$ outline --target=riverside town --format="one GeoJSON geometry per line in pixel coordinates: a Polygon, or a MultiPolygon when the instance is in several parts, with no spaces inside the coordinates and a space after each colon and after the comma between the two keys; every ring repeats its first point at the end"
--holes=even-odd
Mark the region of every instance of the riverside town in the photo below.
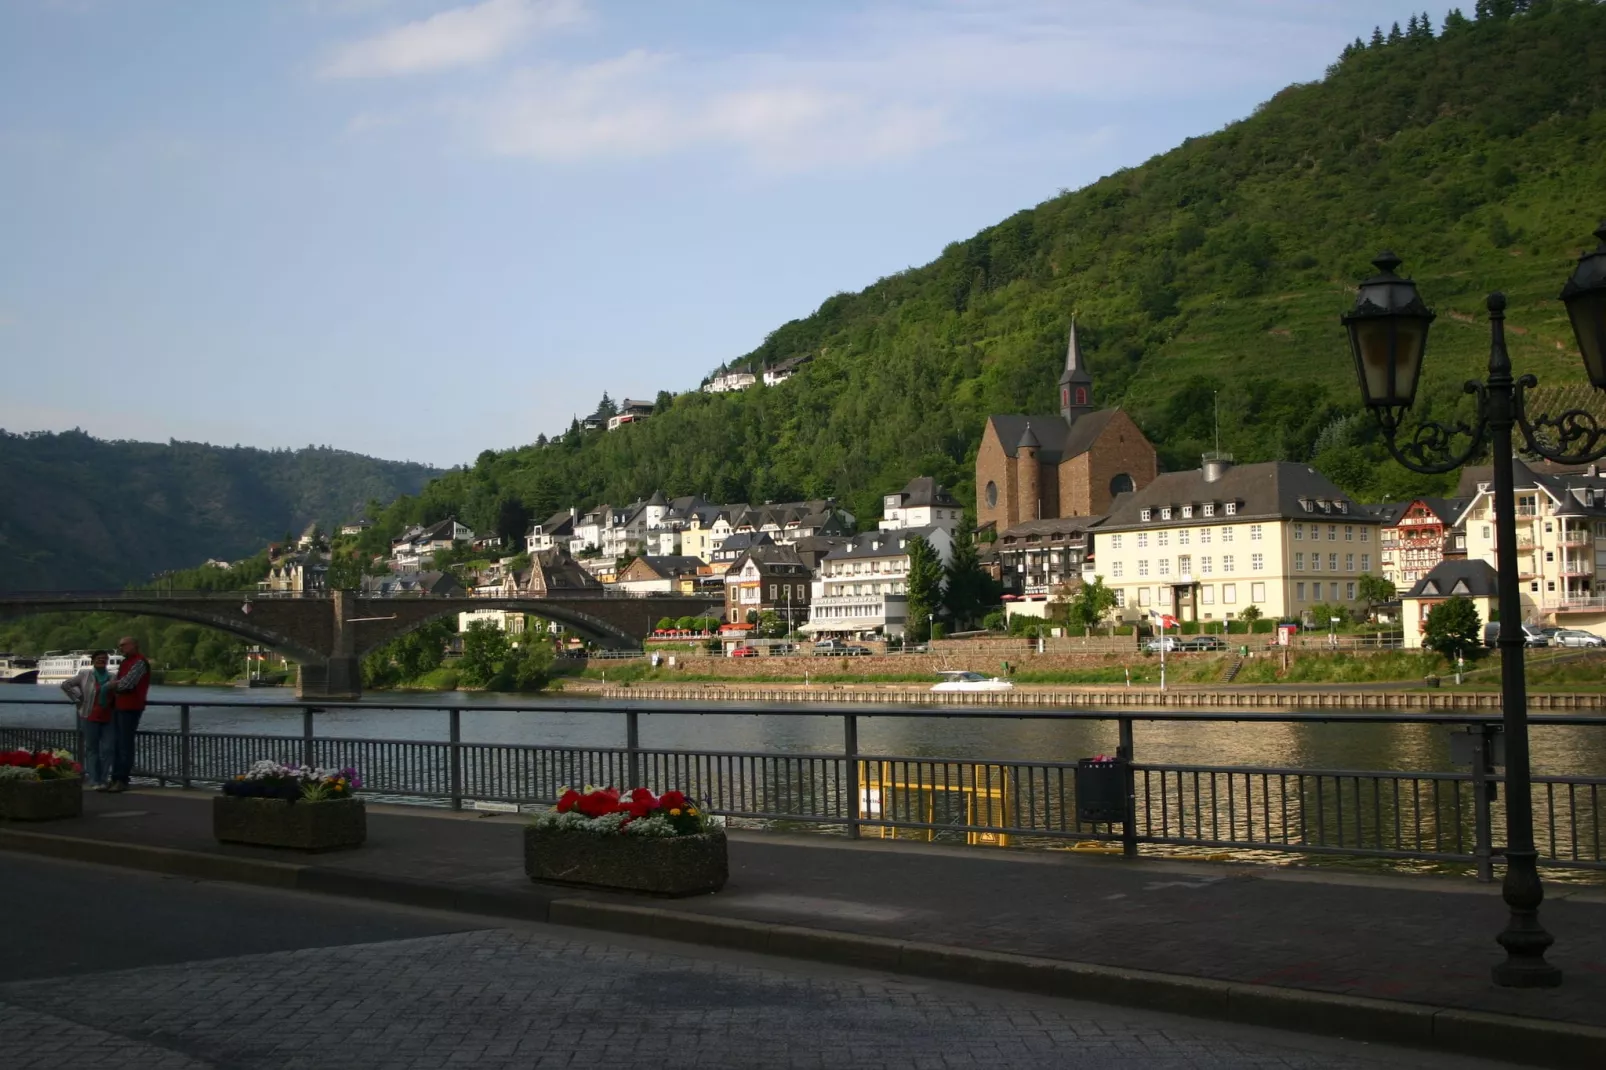
{"type": "Polygon", "coordinates": [[[0,190],[37,208],[14,234],[15,286],[0,281],[0,361],[28,389],[0,405],[0,902],[20,935],[0,951],[5,1066],[186,1067],[406,1066],[1591,1068],[1606,1066],[1606,2],[1495,0],[1441,10],[1149,3],[1125,11],[854,2],[786,13],[724,3],[642,20],[588,0],[421,0],[208,13],[24,2],[0,13],[0,68],[15,85],[0,190]]]}

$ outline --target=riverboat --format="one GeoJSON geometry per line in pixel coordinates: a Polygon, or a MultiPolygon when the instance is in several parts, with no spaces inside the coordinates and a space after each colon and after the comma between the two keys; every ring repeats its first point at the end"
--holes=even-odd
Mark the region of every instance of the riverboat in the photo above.
{"type": "Polygon", "coordinates": [[[987,677],[975,672],[962,670],[946,670],[938,674],[944,678],[930,689],[934,692],[992,692],[1013,690],[1013,685],[1011,681],[994,677],[987,677]]]}
{"type": "Polygon", "coordinates": [[[38,675],[38,659],[16,655],[0,653],[0,683],[36,683],[38,675]]]}
{"type": "MultiPolygon", "coordinates": [[[[47,652],[38,659],[37,683],[42,685],[59,684],[75,676],[80,670],[92,667],[91,653],[87,651],[77,651],[67,652],[54,651],[47,652]]],[[[121,666],[122,655],[112,654],[109,659],[108,668],[113,674],[121,666]]]]}

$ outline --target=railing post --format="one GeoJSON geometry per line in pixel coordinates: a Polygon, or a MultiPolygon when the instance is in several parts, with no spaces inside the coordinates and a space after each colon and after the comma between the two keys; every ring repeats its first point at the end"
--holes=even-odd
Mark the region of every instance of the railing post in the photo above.
{"type": "Polygon", "coordinates": [[[306,705],[303,709],[302,752],[302,764],[310,768],[314,766],[314,719],[313,708],[306,705]]]}
{"type": "Polygon", "coordinates": [[[643,786],[640,767],[639,712],[630,708],[626,713],[627,742],[627,770],[629,782],[625,787],[629,790],[643,786]]]}
{"type": "Polygon", "coordinates": [[[187,702],[180,707],[180,786],[186,790],[192,788],[191,707],[187,702]]]}
{"type": "Polygon", "coordinates": [[[449,712],[449,721],[450,779],[449,788],[451,807],[455,810],[462,810],[463,790],[461,736],[461,710],[453,707],[449,712]]]}
{"type": "Polygon", "coordinates": [[[1123,856],[1133,857],[1137,856],[1137,829],[1135,787],[1135,773],[1132,767],[1134,759],[1134,741],[1133,718],[1126,716],[1118,717],[1118,756],[1124,760],[1124,810],[1122,840],[1123,856]]]}
{"type": "Polygon", "coordinates": [[[1474,795],[1476,872],[1478,881],[1486,884],[1493,881],[1491,805],[1494,785],[1488,777],[1491,756],[1490,747],[1491,742],[1488,726],[1476,725],[1470,733],[1472,749],[1472,782],[1474,795]]]}
{"type": "Polygon", "coordinates": [[[863,788],[860,781],[859,749],[857,733],[857,718],[854,713],[843,714],[844,753],[848,777],[849,798],[846,808],[848,816],[847,831],[850,839],[860,839],[860,807],[864,797],[863,788]]]}

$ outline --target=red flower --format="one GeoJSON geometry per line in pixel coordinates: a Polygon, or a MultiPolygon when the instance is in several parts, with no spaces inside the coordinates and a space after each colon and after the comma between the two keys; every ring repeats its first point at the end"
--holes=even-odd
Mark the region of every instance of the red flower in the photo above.
{"type": "Polygon", "coordinates": [[[565,791],[556,804],[556,810],[560,813],[565,813],[575,808],[581,797],[579,793],[572,788],[565,791]]]}
{"type": "Polygon", "coordinates": [[[687,801],[683,792],[676,790],[672,790],[664,793],[657,801],[658,807],[664,809],[685,808],[687,801]]]}
{"type": "Polygon", "coordinates": [[[619,791],[615,789],[602,789],[580,797],[575,805],[585,816],[596,818],[619,810],[619,791]]]}

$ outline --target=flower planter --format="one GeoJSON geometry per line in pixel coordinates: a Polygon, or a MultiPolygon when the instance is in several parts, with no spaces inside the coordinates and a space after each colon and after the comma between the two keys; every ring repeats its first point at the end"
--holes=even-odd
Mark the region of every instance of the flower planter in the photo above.
{"type": "Polygon", "coordinates": [[[364,803],[356,798],[313,802],[291,802],[281,799],[219,795],[213,799],[213,821],[215,838],[222,842],[317,851],[358,847],[366,839],[366,816],[364,803]]]}
{"type": "Polygon", "coordinates": [[[582,831],[525,827],[525,872],[536,881],[641,892],[665,896],[687,896],[720,890],[728,878],[727,840],[722,831],[680,836],[654,837],[623,834],[599,835],[582,831]]]}
{"type": "Polygon", "coordinates": [[[82,810],[82,777],[76,777],[35,780],[6,778],[0,781],[0,818],[22,821],[38,821],[81,816],[82,810]]]}

